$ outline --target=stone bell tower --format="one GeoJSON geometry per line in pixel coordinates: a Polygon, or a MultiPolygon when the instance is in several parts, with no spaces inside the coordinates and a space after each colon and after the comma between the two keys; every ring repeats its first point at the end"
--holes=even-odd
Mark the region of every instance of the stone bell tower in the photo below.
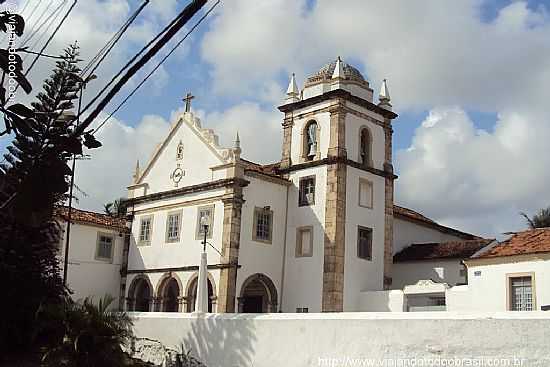
{"type": "MultiPolygon", "coordinates": [[[[278,110],[284,113],[281,170],[294,184],[297,200],[289,206],[289,214],[296,218],[296,226],[287,228],[288,247],[297,249],[296,256],[287,262],[286,269],[291,273],[295,267],[318,274],[321,280],[318,285],[321,301],[320,305],[308,305],[311,311],[354,311],[360,290],[381,290],[391,283],[390,269],[392,261],[393,211],[393,182],[395,178],[392,167],[391,146],[392,133],[391,120],[398,116],[392,112],[387,85],[384,81],[378,104],[373,103],[373,91],[359,71],[338,58],[307,78],[303,89],[299,91],[294,74],[291,78],[284,103],[278,110]],[[310,253],[304,254],[300,232],[311,229],[312,247],[310,253]]],[[[288,301],[286,308],[300,307],[300,294],[288,301]]],[[[288,286],[308,286],[298,281],[288,286]]]]}

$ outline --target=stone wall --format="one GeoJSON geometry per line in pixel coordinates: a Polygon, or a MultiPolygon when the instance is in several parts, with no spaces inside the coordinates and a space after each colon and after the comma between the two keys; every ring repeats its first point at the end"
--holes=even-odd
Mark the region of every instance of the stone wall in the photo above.
{"type": "Polygon", "coordinates": [[[550,357],[548,351],[548,331],[550,327],[550,313],[541,312],[464,314],[444,312],[409,313],[374,313],[265,314],[216,314],[200,316],[180,313],[135,313],[135,332],[137,337],[158,340],[168,348],[177,349],[182,344],[200,361],[209,367],[224,366],[256,367],[291,366],[336,366],[370,365],[397,366],[400,360],[409,362],[409,366],[420,366],[419,361],[474,361],[469,364],[438,364],[447,366],[482,365],[475,361],[504,360],[509,362],[498,366],[550,366],[550,357]]]}

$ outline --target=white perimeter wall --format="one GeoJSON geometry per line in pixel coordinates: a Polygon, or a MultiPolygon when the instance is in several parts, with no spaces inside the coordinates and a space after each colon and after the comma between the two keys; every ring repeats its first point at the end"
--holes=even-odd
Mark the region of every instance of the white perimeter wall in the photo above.
{"type": "Polygon", "coordinates": [[[138,313],[134,325],[136,337],[156,339],[166,346],[179,349],[181,343],[209,367],[246,366],[262,367],[285,366],[347,366],[368,364],[345,364],[331,358],[345,358],[365,360],[371,358],[376,360],[406,358],[470,358],[475,357],[498,358],[526,358],[524,366],[548,366],[550,362],[548,351],[548,331],[550,327],[550,312],[465,314],[429,312],[421,313],[266,314],[262,315],[241,314],[210,315],[199,317],[192,314],[138,313]]]}
{"type": "Polygon", "coordinates": [[[424,261],[398,262],[393,264],[392,271],[392,276],[393,280],[392,285],[392,289],[401,289],[405,286],[415,284],[420,280],[425,280],[430,279],[437,283],[446,283],[452,286],[466,283],[466,277],[460,275],[460,271],[463,267],[458,259],[450,259],[452,260],[424,261]]]}
{"type": "MultiPolygon", "coordinates": [[[[78,300],[90,296],[97,300],[107,294],[115,297],[114,306],[118,306],[118,301],[120,293],[120,269],[122,258],[122,254],[124,237],[119,235],[118,231],[101,227],[73,223],[71,226],[69,251],[69,261],[67,277],[68,287],[74,292],[71,298],[78,300]],[[113,261],[95,260],[98,232],[112,234],[114,238],[113,261]]],[[[60,256],[63,263],[64,258],[64,253],[66,230],[66,223],[63,222],[64,232],[60,246],[60,256]]]]}

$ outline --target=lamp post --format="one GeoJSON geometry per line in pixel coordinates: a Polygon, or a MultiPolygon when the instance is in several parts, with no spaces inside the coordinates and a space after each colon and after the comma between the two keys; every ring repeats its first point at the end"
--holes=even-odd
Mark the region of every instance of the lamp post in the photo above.
{"type": "Polygon", "coordinates": [[[210,224],[210,220],[209,216],[203,216],[200,220],[200,224],[202,227],[204,232],[203,249],[201,255],[201,259],[199,269],[195,310],[196,313],[204,313],[208,312],[208,296],[207,273],[207,255],[206,250],[208,229],[210,224]]]}

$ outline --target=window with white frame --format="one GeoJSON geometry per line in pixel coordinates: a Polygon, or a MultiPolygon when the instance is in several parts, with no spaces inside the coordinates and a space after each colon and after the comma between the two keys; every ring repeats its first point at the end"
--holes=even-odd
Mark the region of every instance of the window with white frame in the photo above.
{"type": "Polygon", "coordinates": [[[532,311],[534,308],[532,276],[514,276],[509,278],[510,306],[510,311],[532,311]]]}
{"type": "Polygon", "coordinates": [[[152,216],[148,216],[146,217],[142,217],[140,221],[139,241],[139,245],[146,245],[150,244],[152,235],[152,224],[153,218],[152,216]]]}
{"type": "Polygon", "coordinates": [[[168,214],[167,218],[166,229],[166,242],[178,242],[180,238],[181,216],[181,211],[173,212],[168,214]]]}
{"type": "Polygon", "coordinates": [[[270,210],[270,207],[256,207],[254,211],[254,216],[253,229],[252,240],[262,242],[271,243],[272,239],[272,231],[273,211],[270,210]]]}
{"type": "Polygon", "coordinates": [[[207,233],[207,238],[212,238],[213,225],[214,221],[214,205],[209,206],[198,207],[197,222],[196,239],[203,239],[205,230],[204,225],[202,218],[206,218],[205,220],[207,228],[206,229],[207,233]]]}
{"type": "Polygon", "coordinates": [[[366,179],[360,177],[359,182],[359,206],[367,208],[372,208],[373,206],[373,187],[372,182],[366,179]]]}
{"type": "Polygon", "coordinates": [[[299,185],[299,206],[307,206],[315,204],[315,176],[309,176],[300,178],[299,185]]]}
{"type": "Polygon", "coordinates": [[[360,259],[372,260],[372,229],[360,226],[358,226],[357,255],[360,259]]]}
{"type": "Polygon", "coordinates": [[[97,237],[96,254],[95,258],[98,260],[108,261],[112,261],[113,257],[114,244],[115,240],[114,235],[100,232],[97,237]]]}
{"type": "Polygon", "coordinates": [[[295,250],[296,257],[311,257],[313,250],[313,227],[309,226],[307,227],[301,227],[297,228],[296,251],[295,250]]]}

